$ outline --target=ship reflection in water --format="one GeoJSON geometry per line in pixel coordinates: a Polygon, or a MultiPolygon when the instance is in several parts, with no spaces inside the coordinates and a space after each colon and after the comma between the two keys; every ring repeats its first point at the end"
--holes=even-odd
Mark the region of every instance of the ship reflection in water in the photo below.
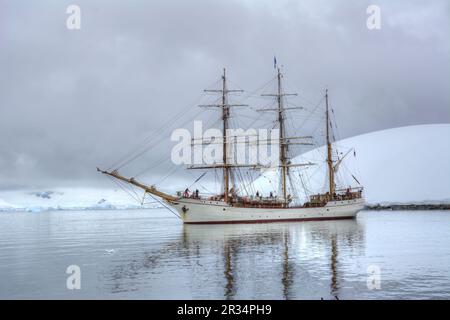
{"type": "Polygon", "coordinates": [[[223,292],[224,297],[228,299],[241,298],[270,298],[281,299],[339,297],[338,245],[349,248],[356,253],[361,250],[364,243],[362,226],[355,220],[335,221],[325,224],[321,222],[265,224],[231,225],[214,226],[208,229],[203,226],[184,225],[183,239],[188,249],[209,246],[211,251],[217,252],[217,259],[222,261],[225,284],[223,292]],[[314,274],[319,275],[317,280],[322,281],[322,285],[315,288],[313,283],[309,283],[314,274]],[[313,289],[318,293],[311,295],[313,289]]]}
{"type": "Polygon", "coordinates": [[[362,211],[355,220],[257,224],[215,225],[185,225],[163,210],[120,210],[113,211],[18,213],[3,213],[0,222],[0,298],[56,298],[67,299],[86,298],[183,299],[412,299],[450,299],[450,216],[447,211],[382,212],[362,211]],[[81,270],[81,290],[68,290],[66,268],[71,265],[78,265],[81,270]],[[379,270],[380,289],[368,288],[368,270],[379,270]]]}
{"type": "MultiPolygon", "coordinates": [[[[120,285],[122,271],[126,270],[124,277],[137,277],[141,274],[149,273],[161,279],[166,278],[167,282],[159,287],[159,297],[169,298],[174,297],[186,297],[202,299],[303,299],[335,299],[340,297],[340,289],[351,272],[346,275],[352,256],[359,256],[364,250],[364,234],[363,225],[356,220],[340,220],[342,221],[318,222],[256,224],[200,225],[183,225],[179,240],[165,244],[160,249],[147,251],[142,257],[143,261],[135,261],[127,267],[121,267],[119,274],[114,274],[118,282],[114,290],[126,289],[120,285]],[[130,275],[129,270],[137,271],[135,275],[130,275]],[[346,251],[341,258],[340,250],[346,251]],[[172,280],[175,284],[175,289],[171,284],[172,280]]],[[[353,279],[357,282],[366,281],[364,279],[353,279]]]]}

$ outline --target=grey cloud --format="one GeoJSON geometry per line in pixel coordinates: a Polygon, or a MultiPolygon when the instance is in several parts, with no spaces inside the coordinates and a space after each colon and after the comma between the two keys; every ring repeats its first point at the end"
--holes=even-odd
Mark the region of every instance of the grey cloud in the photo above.
{"type": "MultiPolygon", "coordinates": [[[[378,1],[382,11],[382,30],[372,32],[366,28],[366,9],[370,1],[215,1],[91,1],[76,1],[82,11],[82,30],[70,31],[65,28],[66,8],[73,1],[1,1],[0,9],[0,187],[61,183],[88,184],[100,183],[94,166],[107,166],[113,163],[166,120],[190,105],[205,87],[218,79],[223,66],[228,67],[232,81],[245,89],[252,90],[273,76],[272,58],[274,54],[285,69],[288,88],[314,101],[318,100],[326,86],[330,89],[342,138],[371,131],[405,125],[450,122],[449,4],[446,0],[422,1],[378,1]]],[[[168,142],[145,155],[131,172],[159,159],[170,147],[169,135],[165,135],[168,142]]],[[[159,180],[171,168],[170,164],[164,164],[149,172],[148,180],[159,180]]]]}

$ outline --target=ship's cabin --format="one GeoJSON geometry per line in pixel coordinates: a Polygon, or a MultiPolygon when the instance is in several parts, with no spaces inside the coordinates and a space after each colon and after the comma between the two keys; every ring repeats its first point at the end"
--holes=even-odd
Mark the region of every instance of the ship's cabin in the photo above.
{"type": "Polygon", "coordinates": [[[363,188],[362,187],[358,187],[354,188],[349,188],[336,190],[332,195],[328,192],[322,194],[310,195],[310,201],[304,204],[305,207],[313,207],[324,206],[327,202],[332,201],[340,201],[357,199],[362,198],[362,194],[363,188]]]}

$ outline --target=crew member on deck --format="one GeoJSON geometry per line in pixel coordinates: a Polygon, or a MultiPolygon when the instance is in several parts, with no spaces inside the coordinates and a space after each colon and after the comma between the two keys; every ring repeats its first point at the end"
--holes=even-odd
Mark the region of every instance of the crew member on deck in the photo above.
{"type": "Polygon", "coordinates": [[[189,190],[190,189],[186,188],[183,194],[183,197],[188,198],[189,196],[189,190]]]}

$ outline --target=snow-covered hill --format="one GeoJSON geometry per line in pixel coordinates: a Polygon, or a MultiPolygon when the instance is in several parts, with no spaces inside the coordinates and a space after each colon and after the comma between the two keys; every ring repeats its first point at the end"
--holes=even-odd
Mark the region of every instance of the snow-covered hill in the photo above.
{"type": "Polygon", "coordinates": [[[348,168],[355,168],[357,174],[359,169],[360,178],[365,187],[367,203],[384,202],[409,202],[413,203],[428,202],[450,202],[450,124],[442,124],[440,125],[432,125],[410,126],[380,131],[343,140],[341,144],[355,147],[357,155],[356,159],[351,158],[347,162],[348,168]]]}
{"type": "MultiPolygon", "coordinates": [[[[345,152],[354,147],[357,156],[350,152],[343,163],[338,177],[344,187],[356,183],[348,172],[352,172],[365,188],[367,203],[450,203],[450,124],[435,124],[403,127],[364,134],[343,140],[337,143],[340,151],[345,152]]],[[[112,209],[141,208],[140,204],[121,189],[65,188],[52,188],[48,190],[26,190],[0,191],[0,211],[23,210],[30,211],[61,210],[112,209]]],[[[310,178],[309,188],[314,191],[325,187],[324,162],[318,162],[319,166],[309,167],[302,172],[310,178]]],[[[257,180],[258,189],[265,194],[276,189],[276,174],[267,171],[264,177],[257,180]]],[[[311,151],[297,158],[294,162],[304,162],[322,160],[325,151],[323,147],[311,151]]],[[[143,207],[151,207],[160,206],[156,202],[143,207]]]]}
{"type": "MultiPolygon", "coordinates": [[[[348,150],[354,148],[356,155],[351,150],[339,170],[339,177],[343,188],[350,184],[357,185],[349,173],[353,173],[365,188],[365,195],[368,203],[450,203],[450,124],[433,124],[402,127],[374,132],[353,137],[339,141],[336,145],[343,154],[348,150]]],[[[311,178],[310,186],[312,190],[325,188],[325,163],[321,162],[319,167],[315,166],[303,169],[304,174],[311,178]]],[[[302,163],[310,161],[315,162],[318,158],[324,159],[325,151],[323,146],[296,158],[293,162],[302,163]]],[[[260,188],[264,188],[263,184],[275,178],[268,172],[268,178],[259,179],[260,188]]]]}

